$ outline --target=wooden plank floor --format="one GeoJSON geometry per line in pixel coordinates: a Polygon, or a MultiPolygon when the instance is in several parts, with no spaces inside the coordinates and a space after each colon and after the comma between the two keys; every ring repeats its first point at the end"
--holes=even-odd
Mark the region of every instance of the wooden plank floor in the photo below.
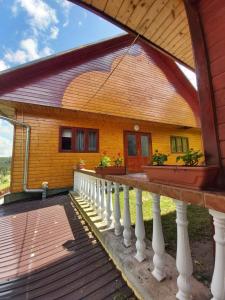
{"type": "Polygon", "coordinates": [[[0,299],[89,299],[93,300],[108,299],[136,299],[131,291],[123,280],[120,274],[104,250],[88,228],[71,201],[67,195],[54,197],[43,201],[35,201],[13,204],[0,208],[0,299]]]}

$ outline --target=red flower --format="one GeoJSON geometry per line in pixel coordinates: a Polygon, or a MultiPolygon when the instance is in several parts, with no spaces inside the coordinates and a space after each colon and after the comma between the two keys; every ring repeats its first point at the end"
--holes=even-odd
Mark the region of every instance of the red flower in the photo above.
{"type": "Polygon", "coordinates": [[[119,151],[118,154],[119,157],[121,155],[119,151]]]}

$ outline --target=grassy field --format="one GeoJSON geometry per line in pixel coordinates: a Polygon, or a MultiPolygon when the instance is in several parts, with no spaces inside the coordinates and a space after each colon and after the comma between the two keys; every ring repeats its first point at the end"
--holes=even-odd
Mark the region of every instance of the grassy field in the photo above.
{"type": "MultiPolygon", "coordinates": [[[[195,205],[188,205],[187,211],[189,224],[188,227],[190,241],[191,245],[192,255],[194,263],[194,274],[196,278],[202,281],[208,286],[211,279],[211,266],[209,269],[209,264],[213,265],[213,254],[210,247],[208,246],[212,244],[212,220],[207,210],[195,205]],[[202,245],[203,243],[206,247],[208,254],[207,256],[202,255],[202,245]]],[[[175,204],[170,198],[162,197],[160,202],[161,204],[161,213],[163,230],[166,247],[166,251],[175,258],[176,256],[177,237],[176,216],[175,204]]],[[[152,231],[153,225],[152,216],[152,198],[148,192],[143,192],[142,196],[143,202],[143,212],[146,235],[146,239],[152,240],[152,231]]],[[[130,208],[132,225],[133,223],[134,225],[136,216],[135,210],[135,191],[131,189],[129,193],[130,199],[130,208]]],[[[120,192],[121,215],[123,216],[123,192],[120,192]]]]}
{"type": "Polygon", "coordinates": [[[8,175],[4,177],[5,178],[1,180],[0,183],[0,191],[10,186],[10,175],[8,175]]]}

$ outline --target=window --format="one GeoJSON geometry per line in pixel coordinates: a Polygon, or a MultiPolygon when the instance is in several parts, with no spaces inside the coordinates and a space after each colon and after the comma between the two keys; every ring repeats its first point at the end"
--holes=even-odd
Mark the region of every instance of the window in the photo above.
{"type": "Polygon", "coordinates": [[[170,137],[171,143],[171,152],[174,153],[182,153],[186,152],[189,148],[188,138],[184,137],[176,136],[172,136],[170,137]]]}
{"type": "Polygon", "coordinates": [[[128,156],[136,156],[137,154],[136,138],[136,135],[134,134],[128,134],[127,138],[128,140],[128,156]]]}
{"type": "Polygon", "coordinates": [[[81,153],[88,152],[98,152],[99,150],[99,130],[97,129],[82,128],[68,127],[60,127],[60,146],[59,151],[62,152],[77,152],[81,153]]]}

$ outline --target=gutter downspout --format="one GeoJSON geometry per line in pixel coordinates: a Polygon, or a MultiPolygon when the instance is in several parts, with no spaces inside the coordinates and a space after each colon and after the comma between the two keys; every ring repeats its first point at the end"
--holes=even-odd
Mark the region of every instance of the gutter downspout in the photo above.
{"type": "Polygon", "coordinates": [[[42,193],[42,198],[45,198],[46,196],[46,189],[29,189],[27,188],[28,176],[28,171],[29,155],[30,137],[31,128],[30,125],[24,123],[4,116],[0,115],[0,119],[1,119],[5,120],[14,125],[16,125],[21,126],[26,128],[26,135],[25,154],[24,166],[23,181],[23,191],[29,193],[42,193]]]}

